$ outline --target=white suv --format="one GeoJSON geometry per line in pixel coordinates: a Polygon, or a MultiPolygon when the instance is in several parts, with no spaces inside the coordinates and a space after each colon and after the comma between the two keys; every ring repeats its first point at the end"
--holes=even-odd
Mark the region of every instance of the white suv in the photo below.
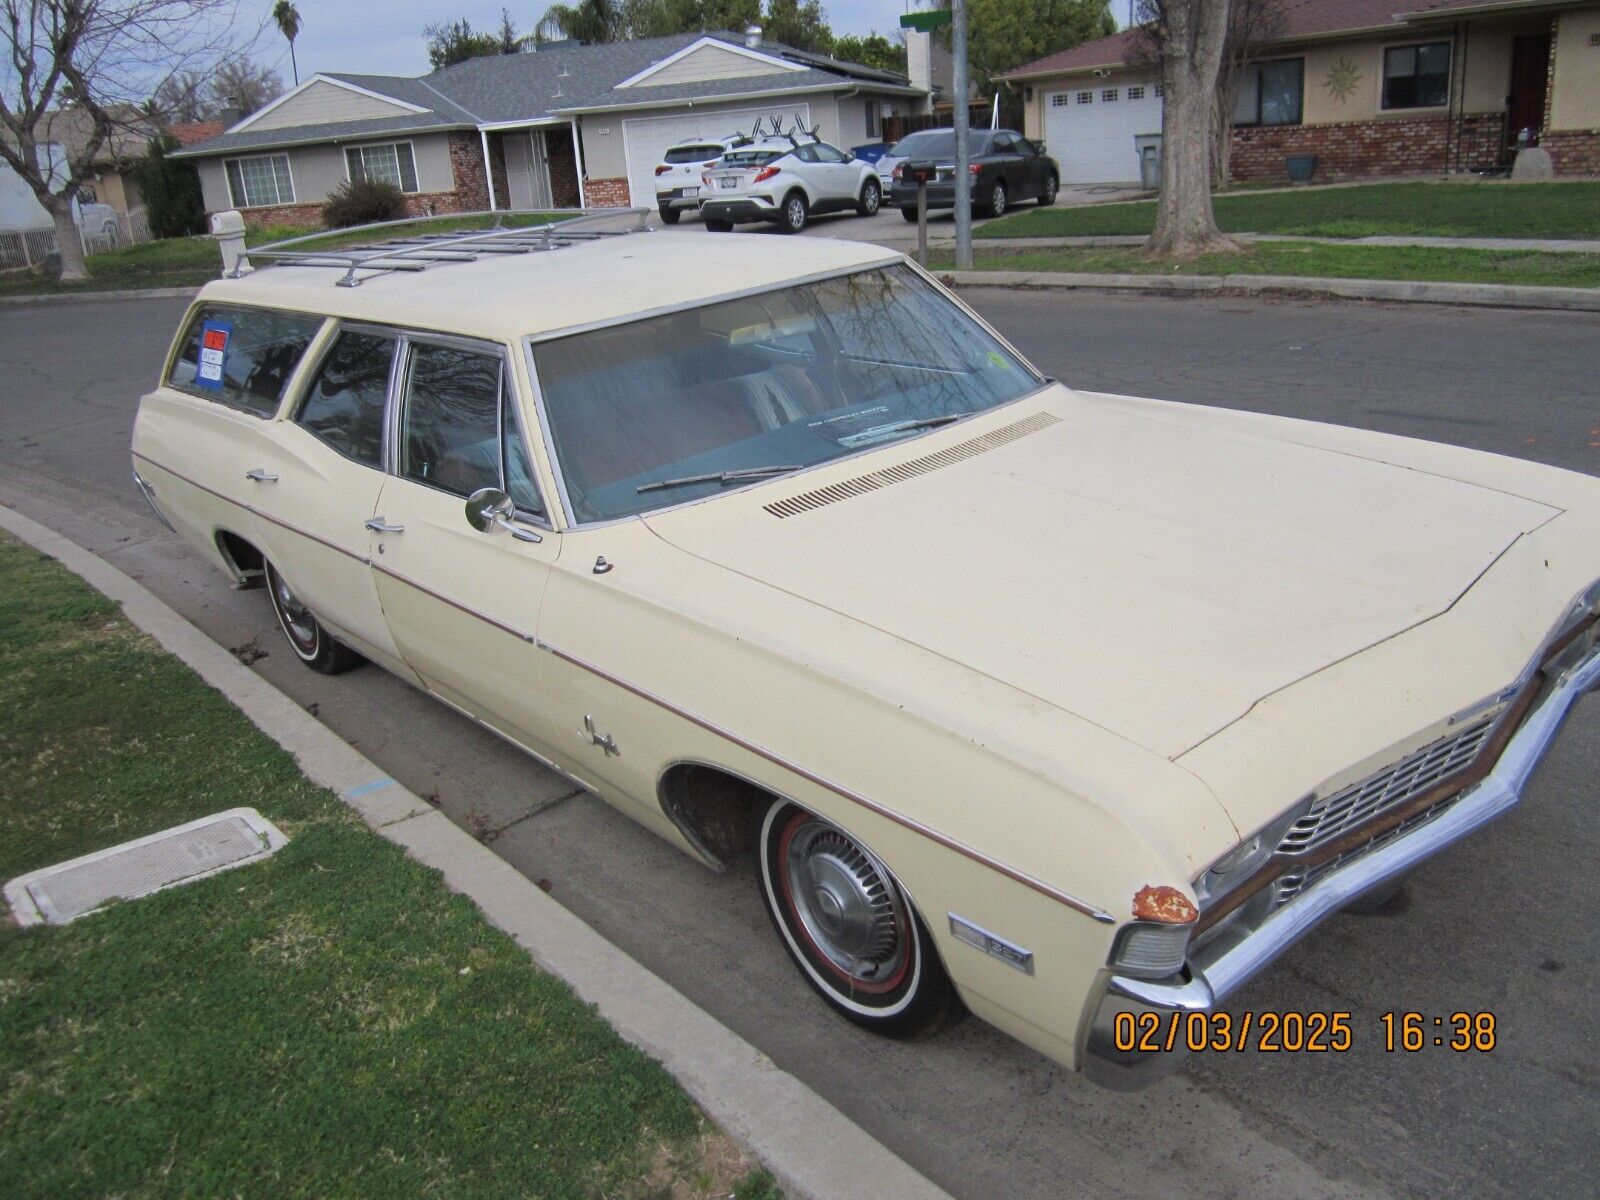
{"type": "Polygon", "coordinates": [[[685,210],[698,209],[701,201],[701,174],[742,138],[734,134],[721,138],[691,138],[678,142],[665,151],[663,161],[655,167],[655,184],[657,207],[663,222],[675,225],[685,210]]]}
{"type": "Polygon", "coordinates": [[[852,209],[864,217],[877,213],[882,199],[882,186],[872,165],[826,143],[786,136],[750,142],[731,149],[702,174],[701,213],[708,231],[728,231],[734,224],[758,221],[776,222],[785,233],[803,230],[810,215],[852,209]]]}

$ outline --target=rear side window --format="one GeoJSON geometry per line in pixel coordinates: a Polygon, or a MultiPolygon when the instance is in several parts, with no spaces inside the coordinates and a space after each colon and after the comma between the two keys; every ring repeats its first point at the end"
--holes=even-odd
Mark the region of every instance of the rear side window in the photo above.
{"type": "Polygon", "coordinates": [[[341,332],[317,371],[296,422],[336,451],[366,465],[381,469],[385,403],[396,341],[395,337],[358,331],[341,332]]]}
{"type": "Polygon", "coordinates": [[[259,309],[207,305],[197,311],[184,334],[179,354],[167,382],[170,386],[265,417],[276,413],[288,381],[323,322],[321,317],[259,309]]]}

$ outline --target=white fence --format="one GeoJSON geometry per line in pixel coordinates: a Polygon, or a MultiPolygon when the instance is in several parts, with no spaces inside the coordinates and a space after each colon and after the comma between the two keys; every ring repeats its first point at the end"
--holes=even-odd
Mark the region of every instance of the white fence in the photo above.
{"type": "MultiPolygon", "coordinates": [[[[109,213],[91,209],[78,230],[85,254],[93,255],[124,246],[147,243],[152,240],[145,208],[138,207],[125,214],[113,211],[109,213]]],[[[56,234],[53,228],[25,230],[0,230],[0,271],[34,268],[43,265],[56,250],[56,234]]]]}

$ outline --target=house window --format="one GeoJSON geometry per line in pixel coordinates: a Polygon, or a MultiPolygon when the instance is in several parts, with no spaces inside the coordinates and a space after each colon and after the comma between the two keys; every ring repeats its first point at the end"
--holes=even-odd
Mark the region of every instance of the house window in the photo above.
{"type": "Polygon", "coordinates": [[[1154,85],[1154,96],[1158,99],[1162,98],[1164,94],[1164,89],[1163,85],[1158,83],[1154,85]]]}
{"type": "Polygon", "coordinates": [[[1128,99],[1131,101],[1141,100],[1145,98],[1146,89],[1142,86],[1130,86],[1128,90],[1128,99]]]}
{"type": "Polygon", "coordinates": [[[293,203],[295,198],[287,155],[270,155],[226,160],[225,167],[234,206],[240,208],[293,203]]]}
{"type": "Polygon", "coordinates": [[[415,192],[419,191],[412,147],[408,142],[352,147],[346,150],[348,176],[353,181],[373,181],[389,183],[403,192],[415,192]]]}
{"type": "Polygon", "coordinates": [[[1447,41],[1424,44],[1386,48],[1384,56],[1383,109],[1400,109],[1443,106],[1448,102],[1451,47],[1447,41]]]}
{"type": "Polygon", "coordinates": [[[1104,102],[1116,102],[1119,98],[1119,89],[1114,88],[1104,89],[1101,93],[1101,100],[1104,102]]]}
{"type": "Polygon", "coordinates": [[[1077,93],[1076,99],[1078,104],[1083,105],[1092,103],[1094,97],[1092,91],[1082,91],[1077,93]]]}
{"type": "Polygon", "coordinates": [[[1238,73],[1234,123],[1240,126],[1300,124],[1302,117],[1302,104],[1304,60],[1298,58],[1246,65],[1238,73]]]}
{"type": "Polygon", "coordinates": [[[882,138],[882,103],[877,100],[867,100],[864,105],[866,133],[869,140],[877,140],[882,138]]]}

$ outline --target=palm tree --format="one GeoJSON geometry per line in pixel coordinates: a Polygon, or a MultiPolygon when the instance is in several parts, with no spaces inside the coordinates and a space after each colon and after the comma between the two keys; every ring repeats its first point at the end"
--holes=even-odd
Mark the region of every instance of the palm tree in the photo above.
{"type": "Polygon", "coordinates": [[[276,0],[271,15],[278,27],[289,43],[295,85],[298,86],[298,70],[293,47],[300,28],[300,15],[292,0],[276,0]]]}
{"type": "Polygon", "coordinates": [[[556,3],[546,10],[537,28],[539,35],[550,38],[563,37],[574,38],[588,44],[598,44],[618,41],[621,34],[622,16],[619,4],[612,0],[578,0],[575,4],[556,3]]]}

